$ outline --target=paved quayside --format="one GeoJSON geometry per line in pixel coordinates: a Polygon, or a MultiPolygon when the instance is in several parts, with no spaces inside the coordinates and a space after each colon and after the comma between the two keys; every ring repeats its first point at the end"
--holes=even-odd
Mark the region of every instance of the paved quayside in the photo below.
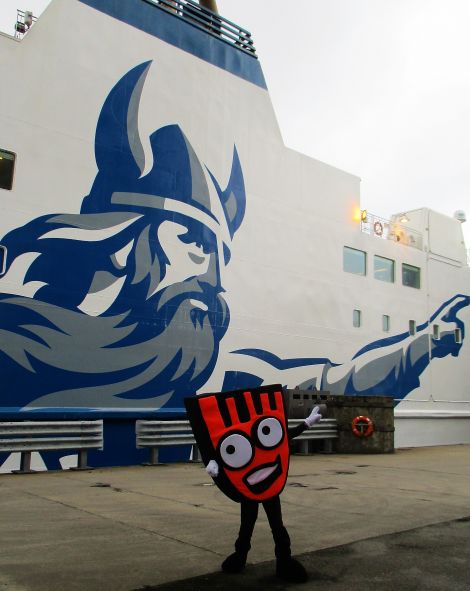
{"type": "MultiPolygon", "coordinates": [[[[201,466],[193,463],[153,467],[136,466],[80,472],[61,472],[0,476],[0,591],[103,591],[130,591],[161,586],[166,589],[262,588],[266,582],[272,590],[285,588],[272,577],[273,544],[265,516],[261,510],[245,575],[228,577],[216,573],[223,558],[232,551],[239,524],[239,508],[214,487],[201,466]]],[[[470,579],[468,562],[470,501],[470,445],[397,450],[393,455],[334,455],[293,456],[288,483],[282,495],[284,519],[292,539],[294,554],[299,555],[311,574],[311,581],[300,588],[337,591],[344,589],[418,590],[423,589],[470,591],[470,579]]]]}

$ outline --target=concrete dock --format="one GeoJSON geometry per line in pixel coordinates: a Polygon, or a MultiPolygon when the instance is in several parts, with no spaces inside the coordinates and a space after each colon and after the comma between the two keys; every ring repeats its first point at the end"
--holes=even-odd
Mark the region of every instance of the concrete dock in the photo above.
{"type": "MultiPolygon", "coordinates": [[[[232,551],[239,524],[239,508],[215,487],[200,464],[177,464],[154,467],[138,466],[81,471],[46,472],[29,475],[0,475],[0,591],[130,591],[159,589],[185,591],[200,589],[282,589],[293,587],[274,578],[273,543],[265,515],[260,511],[247,568],[243,574],[229,576],[219,572],[221,561],[232,551]]],[[[292,539],[293,552],[309,571],[310,580],[298,588],[334,591],[379,589],[383,591],[434,590],[470,591],[470,445],[397,450],[393,455],[337,455],[292,456],[288,481],[282,496],[284,521],[292,539]]]]}

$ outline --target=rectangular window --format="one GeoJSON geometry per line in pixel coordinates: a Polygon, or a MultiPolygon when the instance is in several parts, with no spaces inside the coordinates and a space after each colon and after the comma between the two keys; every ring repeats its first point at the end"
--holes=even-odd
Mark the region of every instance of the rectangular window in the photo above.
{"type": "Polygon", "coordinates": [[[7,250],[5,246],[0,245],[0,275],[4,274],[6,270],[7,250]]]}
{"type": "Polygon", "coordinates": [[[395,264],[394,260],[393,260],[376,255],[374,255],[374,278],[383,281],[393,283],[395,280],[395,264]]]}
{"type": "Polygon", "coordinates": [[[363,251],[344,246],[343,251],[343,270],[347,272],[365,276],[366,274],[366,253],[363,251]]]}
{"type": "Polygon", "coordinates": [[[408,264],[402,263],[402,281],[403,285],[419,289],[420,287],[420,268],[408,264]]]}
{"type": "Polygon", "coordinates": [[[456,343],[458,344],[462,343],[462,335],[461,330],[460,328],[456,328],[454,332],[454,338],[456,343]]]}
{"type": "Polygon", "coordinates": [[[361,311],[356,309],[354,310],[353,311],[353,326],[356,327],[360,327],[361,325],[361,311]]]}
{"type": "Polygon", "coordinates": [[[3,150],[0,149],[0,189],[12,190],[15,159],[15,155],[14,153],[3,150]]]}
{"type": "Polygon", "coordinates": [[[438,340],[440,339],[440,329],[439,325],[435,324],[433,326],[433,339],[438,340]]]}
{"type": "Polygon", "coordinates": [[[382,328],[384,332],[389,332],[390,328],[390,317],[387,315],[383,315],[382,318],[382,328]]]}
{"type": "Polygon", "coordinates": [[[416,321],[414,320],[409,320],[409,332],[412,336],[416,334],[416,321]]]}

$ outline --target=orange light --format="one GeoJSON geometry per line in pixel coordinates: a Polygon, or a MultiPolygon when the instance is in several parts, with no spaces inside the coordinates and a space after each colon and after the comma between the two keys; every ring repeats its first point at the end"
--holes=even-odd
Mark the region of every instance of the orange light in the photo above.
{"type": "Polygon", "coordinates": [[[361,210],[360,215],[361,216],[360,218],[363,222],[367,221],[367,210],[361,210]]]}
{"type": "Polygon", "coordinates": [[[360,209],[355,207],[353,215],[353,220],[356,222],[360,222],[361,220],[361,215],[362,213],[360,209]]]}

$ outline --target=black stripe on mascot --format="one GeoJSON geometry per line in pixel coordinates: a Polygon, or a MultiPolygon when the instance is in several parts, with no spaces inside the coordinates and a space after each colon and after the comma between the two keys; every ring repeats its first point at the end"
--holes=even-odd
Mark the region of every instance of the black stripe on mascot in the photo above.
{"type": "Polygon", "coordinates": [[[260,503],[266,512],[275,544],[276,574],[284,580],[291,582],[303,582],[307,580],[307,574],[303,566],[291,556],[291,547],[289,535],[283,523],[280,496],[286,482],[289,464],[289,441],[322,419],[317,406],[302,423],[293,428],[288,428],[285,404],[281,385],[271,385],[253,389],[207,394],[185,399],[188,417],[207,472],[222,491],[241,506],[241,525],[234,552],[223,561],[222,570],[231,573],[241,572],[245,566],[260,503]]]}

